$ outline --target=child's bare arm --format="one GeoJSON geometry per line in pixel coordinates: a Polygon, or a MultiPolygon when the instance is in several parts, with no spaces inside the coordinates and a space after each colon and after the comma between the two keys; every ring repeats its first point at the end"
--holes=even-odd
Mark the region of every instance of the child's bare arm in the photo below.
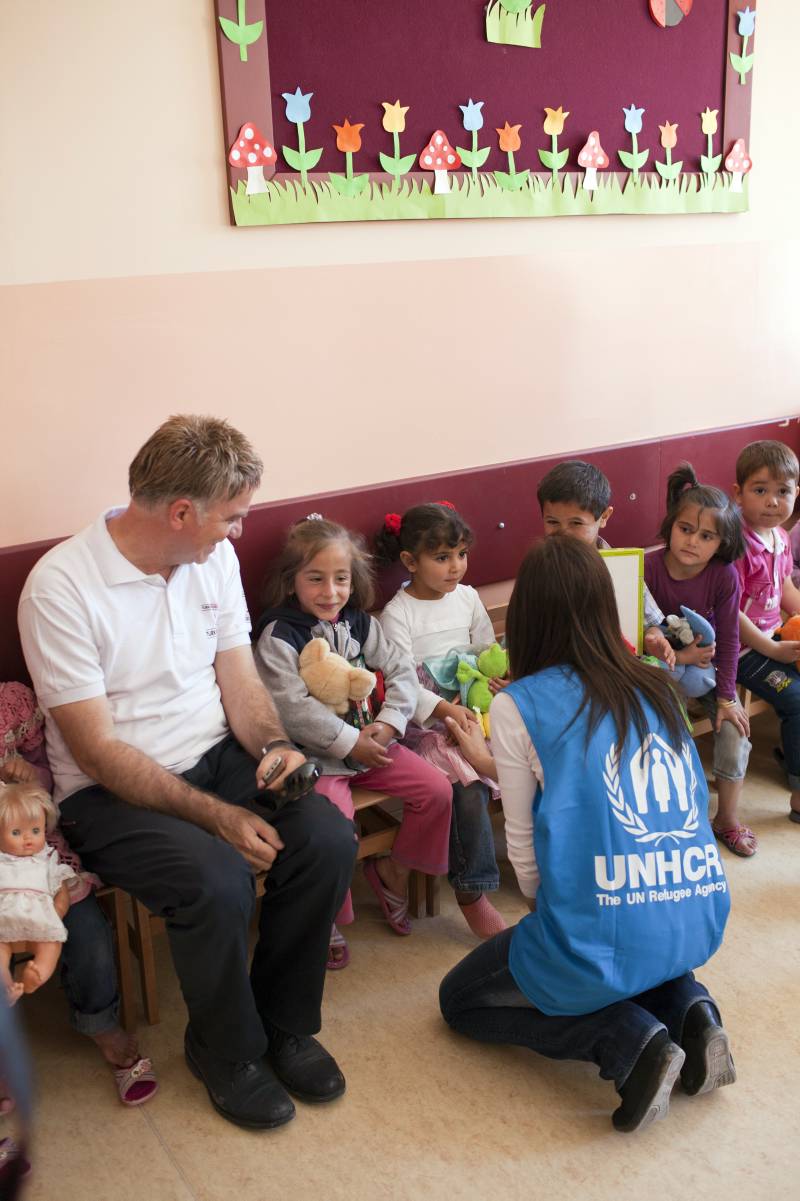
{"type": "Polygon", "coordinates": [[[775,641],[767,634],[758,629],[754,624],[744,613],[739,613],[739,625],[740,641],[742,645],[778,662],[790,663],[800,659],[800,641],[775,641]]]}
{"type": "Polygon", "coordinates": [[[800,589],[795,585],[790,576],[787,576],[783,585],[781,599],[781,605],[783,610],[790,616],[800,613],[800,589]]]}

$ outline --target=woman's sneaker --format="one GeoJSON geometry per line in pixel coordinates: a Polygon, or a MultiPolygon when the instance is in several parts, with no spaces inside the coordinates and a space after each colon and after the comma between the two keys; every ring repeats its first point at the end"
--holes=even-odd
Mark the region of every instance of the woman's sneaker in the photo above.
{"type": "Polygon", "coordinates": [[[727,1033],[718,1021],[714,1007],[707,1001],[700,1001],[691,1006],[685,1018],[681,1045],[687,1056],[681,1074],[681,1080],[684,1091],[690,1095],[699,1095],[736,1082],[736,1072],[727,1033]]]}
{"type": "Polygon", "coordinates": [[[636,1062],[625,1083],[619,1090],[622,1103],[612,1116],[613,1127],[622,1132],[632,1132],[643,1129],[652,1122],[667,1117],[671,1092],[686,1057],[682,1048],[673,1043],[665,1030],[660,1030],[646,1045],[636,1062]]]}

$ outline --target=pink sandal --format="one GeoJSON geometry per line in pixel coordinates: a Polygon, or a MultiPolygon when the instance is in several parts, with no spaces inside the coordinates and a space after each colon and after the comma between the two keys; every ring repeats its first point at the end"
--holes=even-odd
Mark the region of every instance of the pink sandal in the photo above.
{"type": "Polygon", "coordinates": [[[327,971],[336,971],[345,968],[350,963],[350,953],[348,945],[344,937],[334,923],[331,930],[331,934],[329,944],[329,953],[326,965],[327,971]],[[334,949],[342,949],[342,954],[340,958],[335,958],[332,953],[334,949]]]}
{"type": "Polygon", "coordinates": [[[755,854],[757,847],[757,840],[750,827],[738,824],[725,830],[719,830],[712,825],[712,830],[716,838],[720,841],[734,854],[740,857],[750,857],[755,854]]]}
{"type": "Polygon", "coordinates": [[[149,1058],[139,1058],[135,1063],[127,1067],[112,1069],[116,1082],[120,1100],[125,1106],[138,1106],[149,1100],[158,1092],[159,1086],[149,1058]]]}
{"type": "Polygon", "coordinates": [[[408,916],[408,898],[399,897],[386,888],[377,871],[375,859],[367,859],[364,863],[364,875],[377,897],[386,920],[395,932],[399,935],[405,936],[411,934],[411,926],[408,916]]]}

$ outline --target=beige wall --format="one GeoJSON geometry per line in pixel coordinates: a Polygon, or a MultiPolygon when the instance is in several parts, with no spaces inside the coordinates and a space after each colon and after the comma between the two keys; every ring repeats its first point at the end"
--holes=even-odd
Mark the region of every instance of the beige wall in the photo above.
{"type": "Polygon", "coordinates": [[[125,498],[125,466],[138,444],[167,413],[182,409],[222,412],[249,432],[270,464],[259,500],[796,413],[799,364],[796,291],[800,265],[796,212],[800,170],[782,154],[791,134],[793,59],[800,41],[800,14],[795,0],[760,5],[751,147],[754,155],[750,214],[729,217],[413,223],[241,230],[228,226],[211,3],[204,0],[80,0],[31,0],[0,6],[0,269],[2,273],[0,385],[12,453],[3,457],[0,545],[63,534],[86,522],[102,504],[125,498]],[[162,167],[165,138],[186,147],[182,161],[162,167]],[[47,162],[30,161],[33,138],[50,147],[47,162]]]}

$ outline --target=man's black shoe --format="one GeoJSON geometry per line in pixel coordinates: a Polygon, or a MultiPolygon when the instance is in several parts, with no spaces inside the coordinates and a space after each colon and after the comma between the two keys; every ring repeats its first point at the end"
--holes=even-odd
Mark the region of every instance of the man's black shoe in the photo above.
{"type": "Polygon", "coordinates": [[[188,1067],[205,1086],[212,1104],[219,1114],[233,1123],[251,1129],[269,1129],[288,1123],[295,1115],[295,1106],[263,1057],[258,1061],[237,1062],[221,1059],[202,1046],[192,1032],[191,1026],[187,1026],[185,1037],[185,1056],[188,1067]]]}
{"type": "Polygon", "coordinates": [[[642,1129],[654,1121],[667,1117],[671,1092],[684,1060],[684,1051],[671,1041],[666,1031],[661,1029],[645,1046],[626,1081],[619,1091],[622,1103],[612,1116],[613,1125],[618,1131],[631,1132],[642,1129]]]}
{"type": "Polygon", "coordinates": [[[708,1001],[700,1001],[691,1006],[685,1018],[681,1043],[687,1057],[680,1075],[684,1091],[690,1095],[702,1094],[735,1082],[736,1072],[726,1031],[719,1023],[713,1006],[708,1001]]]}
{"type": "Polygon", "coordinates": [[[315,1038],[284,1032],[265,1021],[264,1025],[268,1038],[267,1058],[279,1079],[292,1094],[305,1101],[315,1103],[332,1101],[344,1093],[346,1086],[345,1080],[335,1060],[315,1038]]]}

